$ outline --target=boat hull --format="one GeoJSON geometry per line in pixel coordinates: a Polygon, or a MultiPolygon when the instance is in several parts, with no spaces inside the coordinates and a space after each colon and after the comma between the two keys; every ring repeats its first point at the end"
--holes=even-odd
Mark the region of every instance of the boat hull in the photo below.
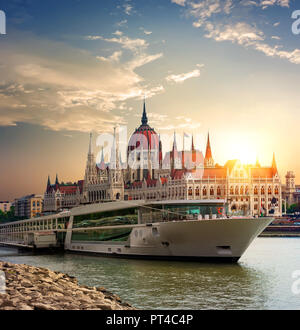
{"type": "Polygon", "coordinates": [[[75,241],[71,241],[67,249],[69,252],[90,253],[105,256],[114,257],[152,259],[218,262],[237,262],[255,238],[272,222],[271,218],[248,219],[226,219],[191,221],[183,221],[159,223],[153,223],[149,225],[139,225],[133,226],[129,239],[126,243],[122,243],[75,241]]]}

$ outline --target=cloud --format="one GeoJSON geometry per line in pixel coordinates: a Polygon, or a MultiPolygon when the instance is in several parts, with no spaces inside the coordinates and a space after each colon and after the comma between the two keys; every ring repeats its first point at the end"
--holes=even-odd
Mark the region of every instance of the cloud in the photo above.
{"type": "MultiPolygon", "coordinates": [[[[245,47],[254,49],[270,57],[275,57],[287,60],[294,64],[300,64],[299,53],[300,49],[284,50],[282,45],[278,44],[274,46],[269,45],[266,41],[266,37],[263,31],[260,30],[255,23],[250,24],[243,21],[234,21],[238,15],[233,15],[239,12],[241,6],[254,6],[259,7],[263,10],[272,6],[277,6],[289,8],[290,0],[261,0],[257,1],[247,0],[240,1],[239,4],[230,0],[205,0],[201,1],[191,0],[186,0],[185,5],[186,11],[188,15],[194,18],[193,26],[197,28],[201,28],[206,32],[205,37],[212,39],[218,42],[223,42],[228,41],[245,47]]],[[[271,39],[279,41],[280,37],[272,35],[271,39]]],[[[275,27],[281,23],[277,22],[272,25],[275,27]]]]}
{"type": "Polygon", "coordinates": [[[151,35],[152,33],[152,31],[148,31],[142,28],[140,29],[143,30],[144,34],[147,35],[151,35]]]}
{"type": "MultiPolygon", "coordinates": [[[[48,40],[42,40],[31,34],[18,32],[18,36],[11,35],[9,39],[3,40],[3,45],[0,49],[0,126],[11,126],[21,122],[37,124],[53,130],[76,130],[85,132],[95,129],[99,131],[110,131],[113,124],[125,122],[120,113],[120,105],[131,99],[140,99],[146,94],[148,98],[165,91],[162,85],[149,85],[134,69],[162,57],[162,53],[151,55],[147,53],[148,44],[141,40],[136,41],[124,36],[116,39],[116,43],[130,51],[125,62],[121,62],[122,50],[118,50],[108,57],[100,56],[95,56],[84,50],[71,47],[65,44],[48,40]]],[[[99,40],[96,38],[88,40],[99,40]]]]}
{"type": "Polygon", "coordinates": [[[127,20],[126,18],[125,20],[123,20],[119,22],[116,23],[116,25],[120,27],[126,25],[128,21],[127,20]]]}
{"type": "Polygon", "coordinates": [[[120,36],[119,38],[115,37],[111,38],[106,38],[102,36],[87,36],[86,39],[89,40],[103,40],[107,42],[120,44],[124,49],[126,49],[130,50],[134,52],[138,52],[147,48],[150,45],[143,39],[138,38],[136,39],[132,39],[126,36],[120,36]]]}
{"type": "Polygon", "coordinates": [[[209,23],[206,25],[206,29],[208,32],[206,35],[207,38],[212,38],[218,42],[223,41],[230,41],[234,43],[237,43],[241,45],[248,45],[255,41],[259,41],[264,40],[264,33],[256,29],[245,23],[240,22],[234,25],[219,25],[219,26],[209,23]]]}
{"type": "Polygon", "coordinates": [[[179,75],[172,74],[166,77],[165,79],[170,83],[182,83],[188,79],[193,78],[199,77],[201,73],[200,74],[200,69],[196,69],[192,71],[187,73],[177,74],[179,75]]]}
{"type": "Polygon", "coordinates": [[[186,0],[171,0],[171,2],[181,6],[185,6],[186,0]]]}
{"type": "Polygon", "coordinates": [[[115,62],[119,62],[120,59],[122,55],[122,51],[117,51],[115,52],[110,56],[109,57],[97,56],[97,60],[98,59],[101,61],[115,62]]]}
{"type": "Polygon", "coordinates": [[[132,14],[133,6],[131,4],[127,3],[123,5],[124,11],[127,15],[131,15],[132,14]]]}
{"type": "Polygon", "coordinates": [[[271,6],[275,6],[285,7],[289,7],[290,3],[290,0],[261,0],[257,1],[251,0],[253,1],[243,1],[242,4],[246,6],[250,6],[253,5],[259,7],[260,7],[264,10],[271,6]]]}
{"type": "Polygon", "coordinates": [[[233,5],[233,1],[231,0],[204,0],[199,2],[197,1],[188,1],[188,14],[198,19],[192,24],[196,27],[200,27],[210,19],[211,17],[221,13],[229,14],[231,11],[233,5]]]}
{"type": "Polygon", "coordinates": [[[160,58],[163,56],[163,53],[160,53],[152,55],[142,54],[133,59],[132,61],[128,62],[128,66],[133,70],[139,67],[143,66],[160,58]]]}
{"type": "Polygon", "coordinates": [[[291,51],[282,50],[280,45],[272,46],[268,45],[265,41],[265,36],[263,32],[256,29],[248,24],[244,23],[238,23],[234,25],[219,26],[215,26],[210,23],[206,27],[209,33],[205,36],[208,38],[212,38],[218,42],[223,41],[231,41],[232,43],[236,43],[245,47],[249,47],[261,52],[267,56],[272,57],[276,57],[287,60],[294,64],[300,64],[300,49],[295,49],[291,51]]]}

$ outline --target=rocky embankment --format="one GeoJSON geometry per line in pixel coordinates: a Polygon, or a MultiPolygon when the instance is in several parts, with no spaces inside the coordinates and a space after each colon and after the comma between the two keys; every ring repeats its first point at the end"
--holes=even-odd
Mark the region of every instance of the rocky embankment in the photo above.
{"type": "Polygon", "coordinates": [[[0,294],[0,310],[131,310],[135,308],[121,301],[119,297],[107,291],[101,287],[94,287],[80,286],[75,278],[62,273],[56,272],[43,268],[39,268],[26,265],[18,265],[0,261],[0,271],[5,272],[6,282],[6,287],[5,294],[0,294]]]}

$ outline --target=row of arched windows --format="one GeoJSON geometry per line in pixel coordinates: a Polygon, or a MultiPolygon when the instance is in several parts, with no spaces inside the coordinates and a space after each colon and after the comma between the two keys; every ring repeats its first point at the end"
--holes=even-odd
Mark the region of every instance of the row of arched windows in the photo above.
{"type": "MultiPolygon", "coordinates": [[[[263,195],[265,195],[266,191],[264,186],[262,186],[260,190],[260,194],[263,195]]],[[[279,190],[278,186],[275,186],[274,193],[275,195],[279,195],[279,190]]],[[[254,188],[254,194],[257,195],[258,195],[259,191],[259,189],[256,185],[254,188]]],[[[272,188],[273,187],[269,186],[267,191],[268,195],[272,195],[272,188]]]]}
{"type": "MultiPolygon", "coordinates": [[[[214,196],[215,194],[215,189],[212,187],[211,187],[208,189],[207,187],[203,187],[202,192],[202,196],[208,196],[208,192],[210,196],[214,196]]],[[[222,192],[221,186],[220,188],[218,185],[216,192],[217,195],[220,196],[221,196],[222,192]]],[[[196,187],[195,190],[195,196],[200,196],[200,187],[196,187]]],[[[188,191],[188,195],[191,196],[193,196],[193,188],[191,187],[189,187],[188,191]]]]}
{"type": "Polygon", "coordinates": [[[230,188],[230,194],[233,195],[248,195],[249,193],[249,188],[247,185],[246,187],[242,186],[241,187],[237,186],[234,188],[232,185],[230,188]]]}
{"type": "Polygon", "coordinates": [[[91,202],[105,200],[107,196],[106,195],[106,191],[92,191],[94,192],[89,192],[89,201],[91,202]]]}
{"type": "MultiPolygon", "coordinates": [[[[232,185],[230,188],[230,195],[248,195],[249,193],[249,188],[247,185],[246,187],[242,186],[241,187],[237,186],[234,188],[232,185]]],[[[265,195],[266,191],[264,186],[260,188],[260,193],[261,195],[265,195]]],[[[268,195],[273,195],[272,188],[273,187],[269,186],[267,191],[268,195]]],[[[257,195],[259,194],[259,189],[256,185],[254,188],[254,194],[257,195]]],[[[277,185],[274,190],[274,194],[277,195],[279,195],[279,189],[277,185]]]]}

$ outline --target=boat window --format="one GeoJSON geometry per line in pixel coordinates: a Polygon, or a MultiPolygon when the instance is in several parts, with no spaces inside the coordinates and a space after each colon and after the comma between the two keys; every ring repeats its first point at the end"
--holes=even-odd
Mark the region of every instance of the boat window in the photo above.
{"type": "Polygon", "coordinates": [[[119,210],[107,212],[79,215],[74,217],[73,228],[81,228],[96,227],[106,226],[129,225],[133,225],[138,223],[138,216],[136,207],[131,209],[119,210]]]}
{"type": "Polygon", "coordinates": [[[72,242],[76,241],[76,242],[80,241],[101,242],[127,242],[131,233],[132,229],[133,228],[117,228],[113,229],[106,229],[79,231],[73,231],[72,236],[72,242]]]}

